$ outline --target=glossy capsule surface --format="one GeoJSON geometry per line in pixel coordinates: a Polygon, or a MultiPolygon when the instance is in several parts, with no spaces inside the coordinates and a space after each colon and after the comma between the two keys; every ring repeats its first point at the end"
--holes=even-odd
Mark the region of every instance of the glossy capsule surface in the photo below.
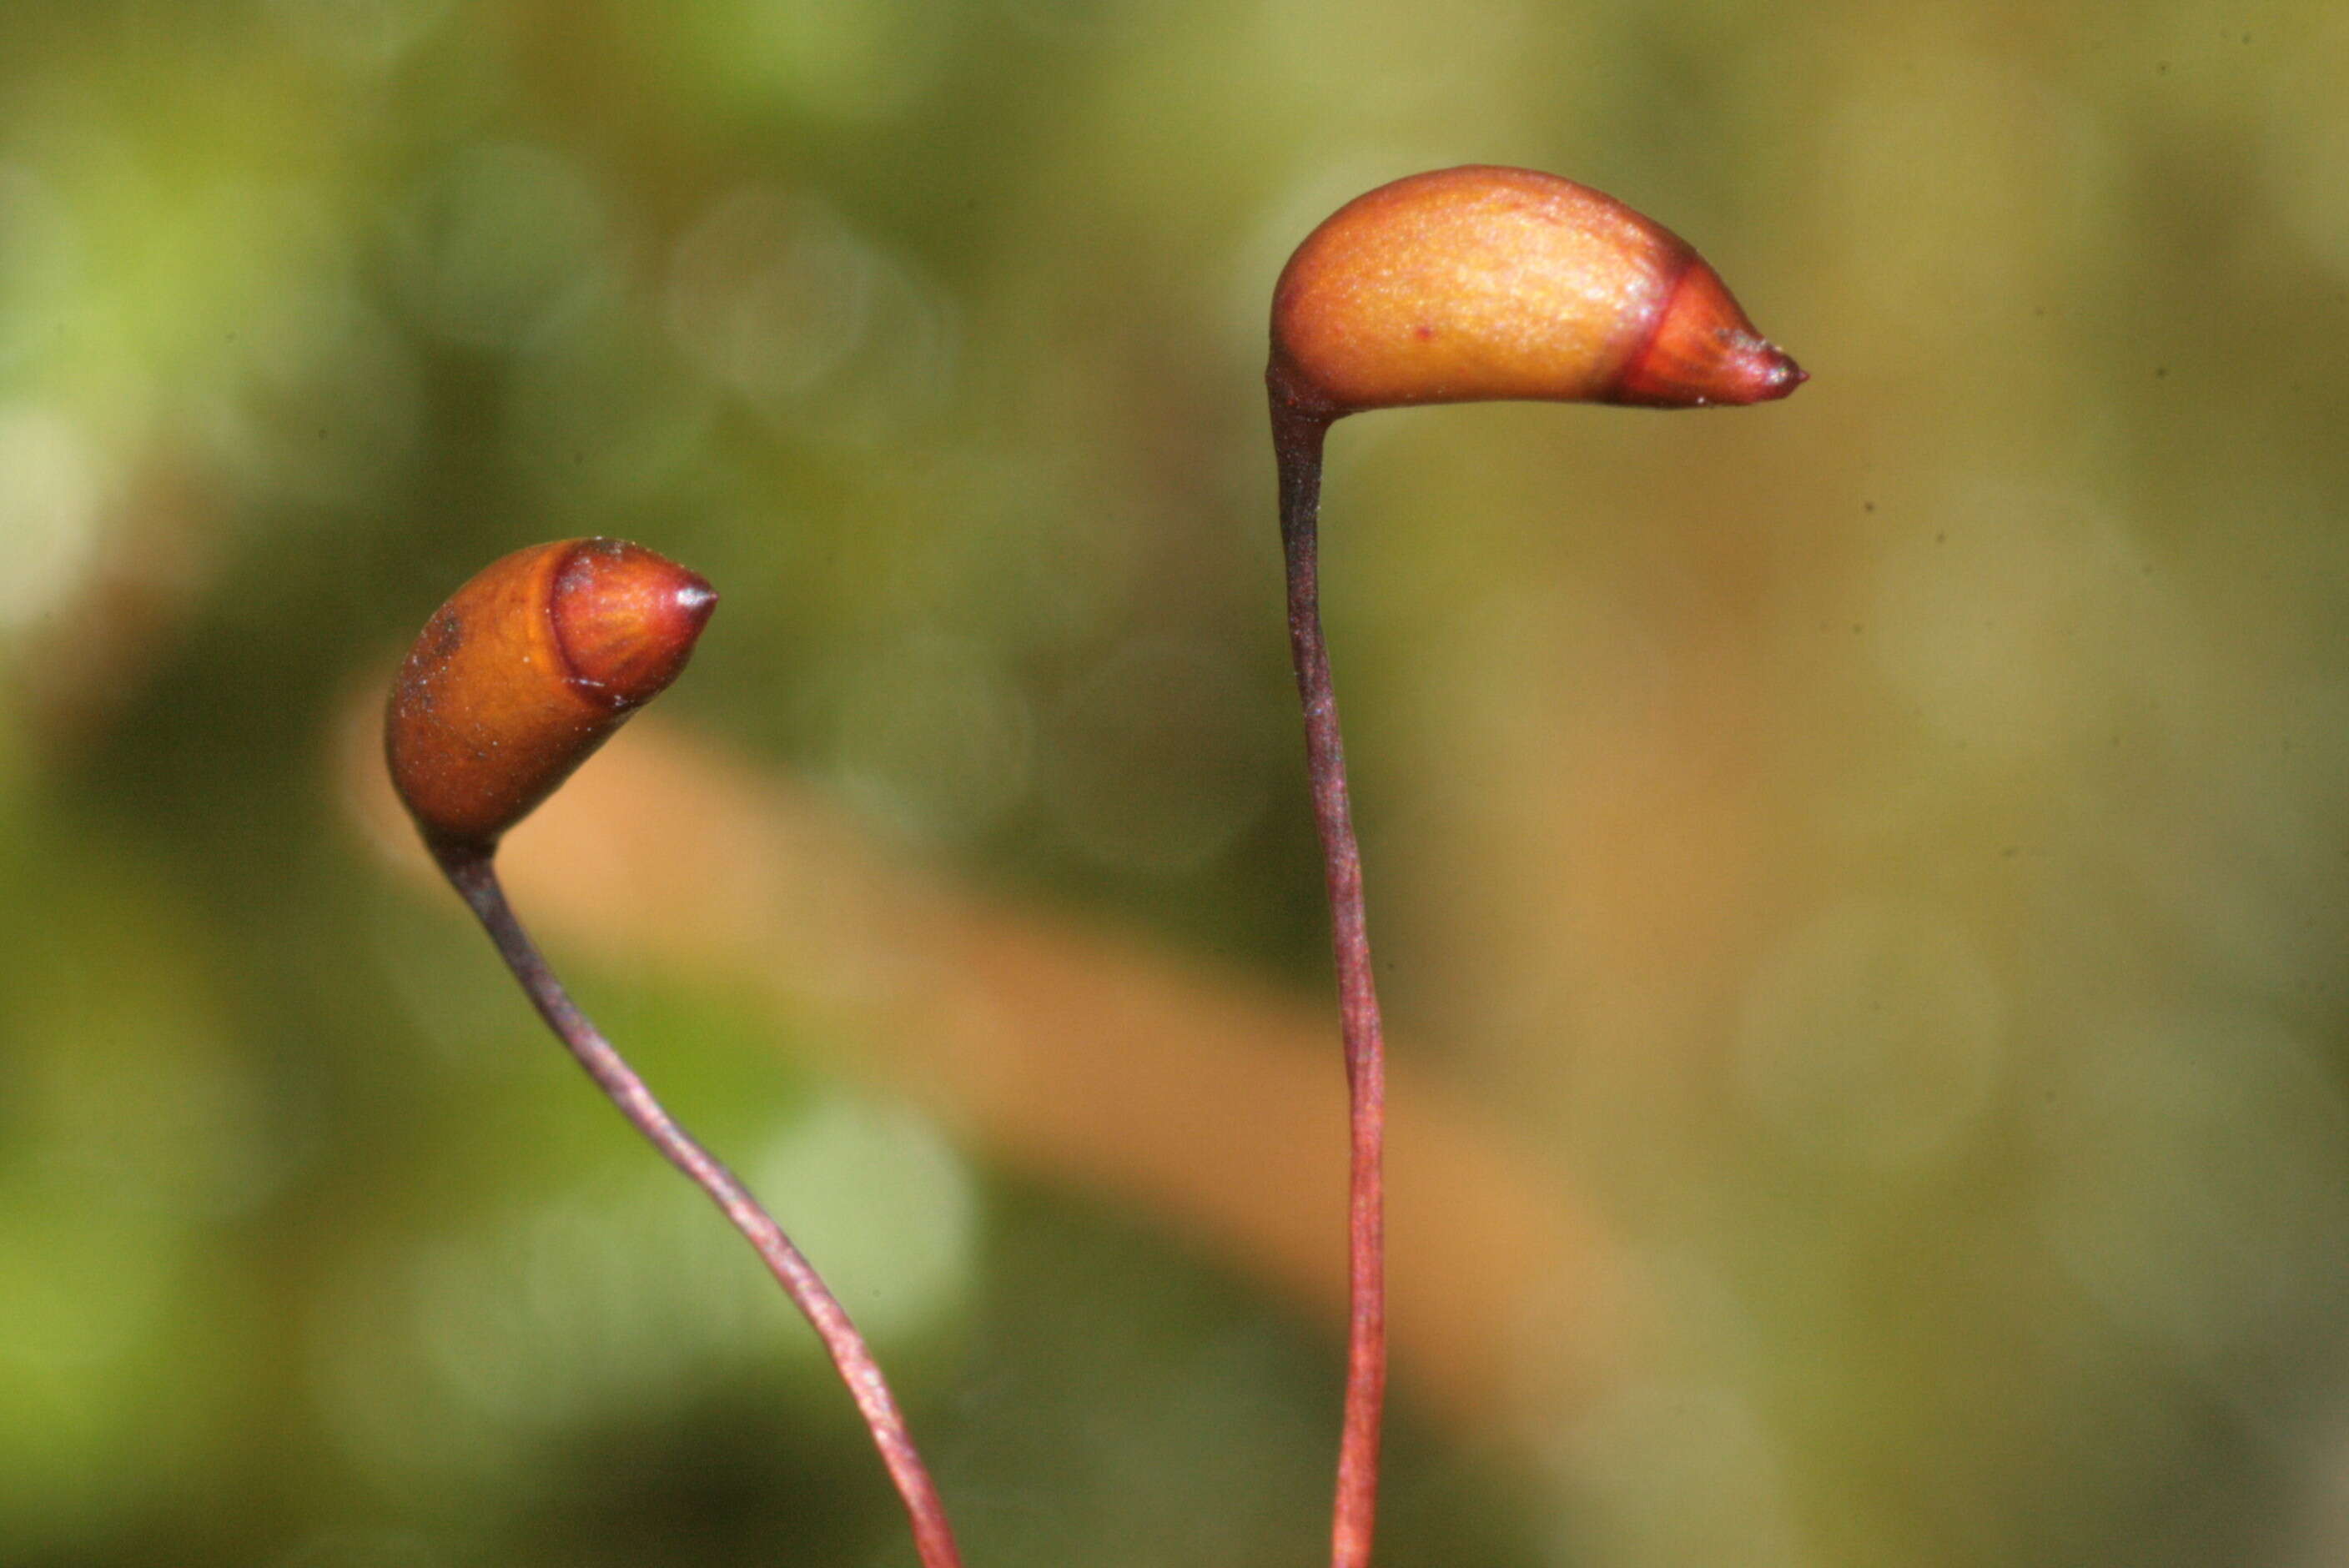
{"type": "Polygon", "coordinates": [[[1445,402],[1534,399],[1676,407],[1748,404],[1787,396],[1806,378],[1791,358],[1760,335],[1714,271],[1682,239],[1609,196],[1556,176],[1521,169],[1471,165],[1409,177],[1364,194],[1327,219],[1293,254],[1275,290],[1269,378],[1275,396],[1300,413],[1332,418],[1370,408],[1445,402]]]}
{"type": "Polygon", "coordinates": [[[386,756],[394,786],[426,839],[437,849],[486,852],[631,716],[680,674],[716,603],[716,593],[700,576],[637,544],[595,537],[530,546],[499,560],[460,587],[427,622],[393,686],[386,717],[386,756]]]}

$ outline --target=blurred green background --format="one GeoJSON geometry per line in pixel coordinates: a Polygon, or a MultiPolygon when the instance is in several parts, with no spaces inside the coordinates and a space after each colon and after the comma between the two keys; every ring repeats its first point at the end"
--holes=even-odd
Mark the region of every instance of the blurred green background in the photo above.
{"type": "MultiPolygon", "coordinates": [[[[2323,1565],[2349,1561],[2349,10],[2316,3],[1830,5],[1325,0],[7,0],[0,30],[0,1561],[24,1568],[912,1563],[900,1518],[843,1398],[748,1256],[542,1039],[453,899],[392,869],[351,819],[335,738],[435,603],[492,556],[542,538],[617,532],[701,569],[727,601],[667,717],[823,804],[936,894],[1124,941],[1175,968],[1319,1006],[1326,950],[1284,646],[1261,384],[1266,300],[1286,252],[1337,202],[1393,176],[1464,160],[1547,167],[1615,192],[1692,239],[1816,379],[1791,403],[1734,415],[1489,407],[1374,415],[1332,435],[1325,585],[1398,1056],[1456,1094],[1543,1197],[1595,1215],[1625,1320],[1584,1379],[1494,1409],[1399,1375],[1386,1563],[1571,1568],[2323,1565]]],[[[554,940],[557,961],[681,1115],[764,1187],[867,1323],[938,1469],[974,1564],[1294,1565],[1321,1552],[1339,1360],[1333,1318],[1195,1230],[840,1065],[854,1018],[616,941],[554,940]]],[[[1551,1324],[1533,1297],[1470,1305],[1494,1323],[1551,1324]]],[[[1269,1196],[1338,1225],[1333,1191],[1269,1196]]]]}

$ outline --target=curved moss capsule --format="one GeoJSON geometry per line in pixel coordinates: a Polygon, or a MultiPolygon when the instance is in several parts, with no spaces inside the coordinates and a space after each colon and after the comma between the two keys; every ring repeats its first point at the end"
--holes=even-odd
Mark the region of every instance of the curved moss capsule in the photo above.
{"type": "Polygon", "coordinates": [[[395,789],[434,849],[486,853],[626,720],[679,675],[716,603],[716,593],[700,576],[637,544],[599,538],[543,543],[501,558],[460,588],[428,622],[394,684],[386,716],[386,755],[395,789]]]}
{"type": "Polygon", "coordinates": [[[1379,407],[1444,402],[1532,399],[1680,407],[1754,403],[1787,396],[1806,377],[1794,361],[1758,334],[1714,271],[1679,237],[1609,196],[1558,177],[1520,169],[1472,165],[1405,178],[1355,199],[1314,230],[1288,262],[1274,294],[1270,379],[1275,394],[1300,414],[1328,418],[1379,407]]]}

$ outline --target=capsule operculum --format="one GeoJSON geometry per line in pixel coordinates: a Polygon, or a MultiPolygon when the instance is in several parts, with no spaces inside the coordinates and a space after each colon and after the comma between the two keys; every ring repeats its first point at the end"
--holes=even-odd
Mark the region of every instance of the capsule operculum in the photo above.
{"type": "Polygon", "coordinates": [[[700,632],[715,607],[716,594],[703,578],[641,547],[616,540],[597,539],[580,542],[557,568],[549,604],[554,648],[571,684],[583,696],[619,711],[643,705],[671,683],[683,669],[700,632]]]}
{"type": "Polygon", "coordinates": [[[1609,400],[1648,407],[1701,407],[1751,404],[1786,397],[1807,377],[1790,357],[1759,335],[1713,270],[1692,253],[1684,256],[1665,292],[1647,336],[1627,358],[1609,400]]]}

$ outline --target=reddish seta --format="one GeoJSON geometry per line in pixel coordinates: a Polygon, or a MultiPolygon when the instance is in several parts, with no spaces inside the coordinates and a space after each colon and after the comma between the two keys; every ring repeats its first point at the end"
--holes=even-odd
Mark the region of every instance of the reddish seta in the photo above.
{"type": "Polygon", "coordinates": [[[1408,177],[1356,198],[1317,228],[1292,256],[1275,288],[1267,380],[1278,473],[1292,654],[1303,707],[1313,809],[1324,854],[1350,1097],[1350,1327],[1345,1404],[1332,1527],[1331,1568],[1368,1568],[1373,1534],[1386,1362],[1383,1282],[1383,1048],[1343,752],[1318,603],[1318,518],[1323,443],[1330,423],[1349,414],[1398,406],[1486,400],[1546,400],[1673,407],[1747,405],[1787,397],[1806,378],[1795,363],[1756,331],[1718,275],[1682,239],[1609,196],[1548,173],[1475,165],[1408,177]]]}
{"type": "Polygon", "coordinates": [[[495,868],[500,839],[552,792],[630,717],[681,674],[717,603],[704,579],[640,545],[603,538],[540,544],[501,558],[460,588],[428,622],[397,678],[387,707],[385,746],[393,785],[446,876],[471,909],[543,1021],[630,1124],[706,1195],[746,1240],[824,1344],[905,1507],[922,1568],[960,1568],[960,1557],[944,1506],[870,1348],[810,1262],[741,1181],[671,1117],[624,1057],[574,1003],[512,911],[495,868]]]}

